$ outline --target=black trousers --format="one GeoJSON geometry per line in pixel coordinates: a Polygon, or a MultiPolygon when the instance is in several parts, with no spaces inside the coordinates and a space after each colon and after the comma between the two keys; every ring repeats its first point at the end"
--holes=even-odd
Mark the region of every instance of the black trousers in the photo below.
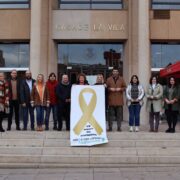
{"type": "Polygon", "coordinates": [[[11,129],[12,122],[13,112],[15,112],[15,118],[16,128],[19,128],[20,127],[19,118],[19,104],[18,100],[11,100],[10,103],[10,112],[8,118],[8,129],[11,129]]]}
{"type": "Polygon", "coordinates": [[[0,130],[4,129],[3,128],[2,124],[3,120],[4,116],[5,118],[5,113],[4,112],[0,112],[0,130]]]}
{"type": "Polygon", "coordinates": [[[63,121],[63,117],[64,117],[66,124],[66,130],[70,130],[70,103],[65,103],[67,104],[58,104],[58,114],[57,112],[58,116],[58,130],[62,130],[63,121]]]}
{"type": "Polygon", "coordinates": [[[173,128],[175,131],[175,129],[177,122],[178,111],[173,111],[171,107],[171,105],[166,111],[165,109],[165,113],[166,115],[169,128],[169,129],[173,128]]]}

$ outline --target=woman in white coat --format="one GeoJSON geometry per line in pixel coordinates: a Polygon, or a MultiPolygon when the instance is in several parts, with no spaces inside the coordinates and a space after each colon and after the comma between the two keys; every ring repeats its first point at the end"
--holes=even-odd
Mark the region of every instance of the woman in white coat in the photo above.
{"type": "Polygon", "coordinates": [[[133,131],[133,127],[135,124],[135,131],[137,132],[139,131],[140,119],[140,111],[143,104],[144,90],[143,86],[141,84],[140,86],[139,80],[137,75],[133,75],[131,78],[130,84],[128,86],[126,90],[127,106],[128,104],[129,114],[129,124],[130,128],[129,131],[131,132],[133,131]]]}

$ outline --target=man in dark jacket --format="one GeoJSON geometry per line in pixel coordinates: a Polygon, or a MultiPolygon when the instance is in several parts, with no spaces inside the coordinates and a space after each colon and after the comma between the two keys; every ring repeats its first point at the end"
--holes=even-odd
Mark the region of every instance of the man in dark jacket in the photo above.
{"type": "Polygon", "coordinates": [[[56,89],[56,93],[58,100],[58,130],[61,131],[62,129],[62,117],[64,116],[66,123],[66,130],[70,130],[70,104],[71,88],[71,83],[70,85],[68,75],[64,74],[63,76],[62,74],[62,80],[58,85],[56,89]]]}
{"type": "Polygon", "coordinates": [[[34,130],[34,109],[31,105],[30,100],[31,102],[31,97],[30,97],[33,86],[35,82],[35,81],[36,80],[32,79],[32,75],[30,71],[29,70],[25,72],[26,79],[23,80],[21,84],[20,93],[20,98],[22,106],[23,114],[23,122],[24,126],[23,130],[27,130],[28,120],[28,111],[30,115],[31,125],[31,130],[34,130]]]}
{"type": "Polygon", "coordinates": [[[19,112],[20,95],[20,81],[17,77],[17,72],[15,69],[11,71],[11,78],[8,82],[9,86],[10,98],[9,104],[10,102],[10,113],[8,117],[8,125],[7,130],[10,131],[11,129],[13,113],[13,109],[15,112],[15,116],[16,130],[20,130],[19,112]]]}

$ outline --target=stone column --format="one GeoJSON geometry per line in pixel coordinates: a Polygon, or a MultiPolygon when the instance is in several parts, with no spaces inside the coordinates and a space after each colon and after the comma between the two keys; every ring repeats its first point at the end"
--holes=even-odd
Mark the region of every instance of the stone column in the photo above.
{"type": "MultiPolygon", "coordinates": [[[[151,73],[150,47],[150,35],[149,30],[150,32],[149,23],[149,1],[145,0],[139,0],[138,22],[138,74],[140,81],[146,90],[149,80],[151,73]]],[[[144,106],[141,111],[141,120],[142,124],[148,124],[148,114],[146,111],[146,97],[144,98],[145,102],[144,106]]]]}
{"type": "MultiPolygon", "coordinates": [[[[125,44],[125,50],[124,71],[124,75],[126,82],[129,82],[132,75],[136,74],[139,78],[145,89],[149,81],[151,67],[150,64],[150,47],[149,26],[149,1],[147,0],[128,0],[128,39],[126,43],[125,44]]],[[[141,124],[147,124],[148,122],[148,116],[144,105],[141,111],[141,124]]],[[[124,118],[128,119],[128,116],[124,118]]]]}
{"type": "Polygon", "coordinates": [[[46,80],[47,75],[48,61],[48,44],[49,26],[48,7],[48,0],[31,0],[31,25],[30,44],[30,69],[32,72],[34,78],[36,78],[39,73],[45,74],[44,75],[46,80]]]}
{"type": "Polygon", "coordinates": [[[48,74],[52,72],[55,72],[53,73],[57,74],[58,58],[58,54],[57,50],[58,50],[57,44],[52,38],[52,13],[53,9],[57,9],[58,7],[58,1],[56,0],[50,0],[49,3],[49,37],[48,42],[49,40],[49,44],[48,47],[49,45],[48,64],[48,74]]]}

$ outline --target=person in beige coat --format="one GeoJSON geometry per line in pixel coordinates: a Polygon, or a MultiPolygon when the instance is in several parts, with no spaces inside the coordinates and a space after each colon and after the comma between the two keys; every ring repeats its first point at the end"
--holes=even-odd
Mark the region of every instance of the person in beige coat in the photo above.
{"type": "Polygon", "coordinates": [[[147,111],[149,112],[149,116],[150,132],[158,132],[160,116],[160,112],[162,109],[162,105],[163,91],[163,87],[158,82],[158,80],[156,76],[152,76],[150,79],[150,83],[147,88],[146,94],[147,98],[147,111]],[[154,125],[154,119],[155,121],[155,128],[154,125]]]}

